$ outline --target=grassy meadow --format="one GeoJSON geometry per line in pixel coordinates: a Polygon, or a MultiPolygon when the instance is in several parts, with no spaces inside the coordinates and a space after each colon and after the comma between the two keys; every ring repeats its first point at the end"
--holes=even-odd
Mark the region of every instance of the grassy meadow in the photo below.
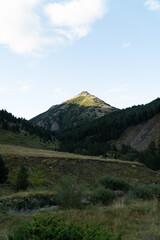
{"type": "MultiPolygon", "coordinates": [[[[22,131],[19,133],[14,132],[10,131],[6,131],[6,130],[0,128],[0,144],[3,144],[4,148],[4,151],[6,151],[6,149],[4,145],[8,146],[10,149],[10,146],[18,147],[19,146],[23,146],[28,148],[45,149],[54,149],[58,146],[58,142],[44,142],[43,139],[35,135],[31,135],[27,132],[26,131],[22,131]]],[[[3,150],[3,147],[2,148],[3,150]]]]}
{"type": "MultiPolygon", "coordinates": [[[[80,184],[82,185],[86,192],[90,193],[94,187],[98,179],[106,175],[118,178],[120,177],[134,184],[149,184],[156,183],[160,184],[160,176],[158,172],[155,172],[147,168],[143,165],[135,162],[130,162],[111,159],[106,159],[99,157],[93,157],[67,153],[63,153],[49,150],[44,150],[36,148],[30,148],[10,145],[0,144],[0,153],[9,169],[9,177],[7,183],[0,186],[0,200],[11,199],[25,199],[37,197],[50,196],[54,195],[58,184],[63,175],[68,175],[75,177],[80,184]],[[16,174],[22,161],[29,170],[29,177],[30,185],[26,192],[17,192],[15,188],[16,174]]],[[[105,206],[101,204],[91,205],[93,204],[88,205],[82,209],[62,209],[61,207],[55,208],[47,208],[44,210],[37,209],[36,211],[20,211],[6,210],[0,207],[0,240],[7,240],[7,234],[11,232],[24,221],[32,222],[34,216],[42,215],[47,217],[51,215],[54,216],[63,217],[67,223],[71,222],[75,222],[81,225],[88,223],[100,225],[117,235],[121,233],[123,240],[160,240],[160,204],[156,198],[149,201],[134,199],[129,199],[122,197],[117,199],[109,205],[105,206]]]]}
{"type": "Polygon", "coordinates": [[[0,152],[9,169],[9,177],[8,182],[14,186],[17,172],[20,165],[23,162],[29,170],[31,186],[34,187],[47,187],[54,186],[59,180],[63,175],[71,175],[76,177],[78,181],[85,185],[93,185],[97,179],[103,176],[107,175],[117,177],[122,177],[127,180],[136,183],[149,183],[160,182],[159,175],[155,172],[147,168],[143,165],[139,163],[133,162],[122,161],[117,159],[106,159],[101,157],[85,156],[75,154],[58,152],[49,150],[45,150],[34,148],[30,148],[10,145],[0,144],[0,152]]]}
{"type": "Polygon", "coordinates": [[[81,225],[89,222],[90,223],[96,225],[98,224],[106,228],[111,232],[117,235],[120,233],[122,234],[122,240],[160,240],[160,204],[155,200],[151,201],[134,201],[128,205],[124,204],[123,201],[120,202],[116,202],[110,206],[106,207],[101,206],[93,207],[92,206],[83,210],[64,210],[60,209],[40,211],[32,215],[22,213],[18,215],[13,213],[0,213],[0,234],[1,240],[6,239],[6,235],[14,229],[24,221],[32,221],[34,216],[40,215],[47,216],[51,215],[63,217],[67,223],[71,222],[75,222],[81,225]]]}

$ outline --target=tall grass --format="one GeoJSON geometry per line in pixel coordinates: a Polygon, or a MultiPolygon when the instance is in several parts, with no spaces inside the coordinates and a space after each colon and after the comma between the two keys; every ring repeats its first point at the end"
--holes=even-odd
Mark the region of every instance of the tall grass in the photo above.
{"type": "Polygon", "coordinates": [[[72,208],[76,209],[78,208],[82,208],[83,202],[82,203],[85,193],[84,195],[84,191],[82,187],[83,186],[78,185],[76,179],[71,176],[63,176],[60,184],[56,191],[55,198],[59,206],[60,206],[63,208],[72,208]]]}
{"type": "MultiPolygon", "coordinates": [[[[84,226],[84,224],[90,222],[91,225],[100,225],[104,228],[108,229],[110,232],[114,232],[117,236],[121,231],[123,236],[123,240],[141,240],[146,238],[150,236],[151,237],[156,240],[160,240],[160,205],[157,200],[145,201],[138,200],[134,200],[127,206],[122,198],[121,200],[118,200],[111,205],[107,207],[97,206],[89,206],[83,210],[75,209],[69,209],[50,210],[42,211],[41,213],[37,213],[36,216],[40,214],[46,218],[46,217],[50,216],[63,217],[66,223],[74,222],[79,224],[80,226],[84,226]]],[[[33,216],[26,214],[20,215],[7,213],[0,213],[0,237],[6,235],[6,233],[11,232],[20,225],[22,221],[26,219],[32,223],[33,216]]]]}

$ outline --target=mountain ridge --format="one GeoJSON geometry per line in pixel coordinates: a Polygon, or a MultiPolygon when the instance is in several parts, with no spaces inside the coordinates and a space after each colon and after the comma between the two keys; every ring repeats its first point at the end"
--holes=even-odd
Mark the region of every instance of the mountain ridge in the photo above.
{"type": "Polygon", "coordinates": [[[56,137],[61,141],[61,151],[68,151],[81,154],[98,155],[103,155],[110,154],[113,156],[127,154],[126,158],[133,160],[137,159],[153,169],[160,169],[160,98],[158,98],[145,105],[139,105],[113,112],[99,119],[97,119],[85,125],[71,129],[60,131],[56,133],[56,137]],[[140,151],[139,155],[137,151],[140,151]]]}
{"type": "Polygon", "coordinates": [[[117,109],[106,103],[93,95],[90,94],[86,91],[82,91],[81,93],[70,99],[65,101],[58,105],[54,105],[49,108],[46,112],[42,113],[35,117],[30,120],[33,123],[46,129],[53,131],[55,131],[72,127],[82,124],[91,120],[93,120],[103,116],[109,113],[117,110],[117,109]]]}

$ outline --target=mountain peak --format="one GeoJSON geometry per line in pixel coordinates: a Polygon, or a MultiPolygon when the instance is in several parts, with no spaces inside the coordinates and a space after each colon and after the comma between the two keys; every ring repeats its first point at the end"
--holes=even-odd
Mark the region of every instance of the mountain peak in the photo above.
{"type": "Polygon", "coordinates": [[[87,91],[83,91],[78,95],[90,95],[87,91]]]}
{"type": "Polygon", "coordinates": [[[80,124],[82,124],[94,119],[101,117],[113,111],[118,110],[93,95],[90,94],[86,91],[82,91],[81,93],[70,99],[66,101],[61,103],[62,104],[52,106],[47,112],[43,113],[36,117],[31,120],[34,123],[47,129],[54,131],[62,129],[71,128],[80,124]]]}

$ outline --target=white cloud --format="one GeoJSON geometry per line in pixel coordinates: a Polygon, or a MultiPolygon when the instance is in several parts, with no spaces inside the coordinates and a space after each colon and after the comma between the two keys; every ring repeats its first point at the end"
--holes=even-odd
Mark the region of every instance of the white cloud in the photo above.
{"type": "Polygon", "coordinates": [[[109,0],[64,0],[60,3],[54,3],[50,0],[0,0],[0,43],[8,47],[13,51],[20,54],[37,54],[42,52],[46,46],[58,46],[66,43],[66,38],[70,41],[74,39],[79,38],[86,36],[89,32],[94,21],[102,17],[106,11],[106,2],[109,0]]]}
{"type": "Polygon", "coordinates": [[[145,3],[145,5],[149,10],[154,11],[160,10],[160,1],[156,0],[147,0],[145,3]]]}
{"type": "Polygon", "coordinates": [[[127,42],[123,43],[122,47],[125,48],[127,48],[131,46],[131,43],[130,42],[127,42]]]}
{"type": "Polygon", "coordinates": [[[18,53],[23,54],[29,53],[35,50],[40,47],[43,41],[43,38],[41,37],[42,29],[40,23],[40,17],[34,12],[34,8],[38,3],[41,0],[1,0],[0,3],[0,43],[9,46],[11,50],[12,50],[18,53]]]}
{"type": "Polygon", "coordinates": [[[52,3],[48,4],[45,8],[45,12],[50,19],[51,24],[58,29],[55,30],[61,35],[63,35],[66,37],[70,40],[74,40],[76,38],[80,38],[86,36],[89,32],[94,21],[100,18],[104,15],[107,10],[106,5],[107,0],[72,0],[68,1],[64,1],[61,3],[52,3]]]}

